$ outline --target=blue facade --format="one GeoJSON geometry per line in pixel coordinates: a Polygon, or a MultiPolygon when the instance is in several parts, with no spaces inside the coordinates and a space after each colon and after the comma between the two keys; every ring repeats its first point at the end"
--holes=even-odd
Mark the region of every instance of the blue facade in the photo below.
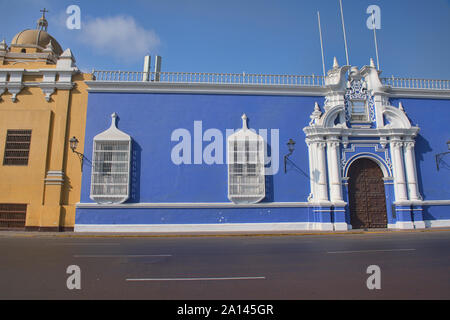
{"type": "MultiPolygon", "coordinates": [[[[233,92],[202,93],[193,89],[188,94],[173,90],[134,91],[120,90],[120,84],[115,83],[116,90],[91,90],[89,97],[85,139],[85,157],[92,159],[93,137],[108,128],[112,111],[118,114],[118,128],[132,137],[129,198],[124,204],[96,204],[90,199],[91,163],[84,161],[81,199],[77,209],[75,230],[125,230],[113,226],[146,226],[142,231],[165,230],[164,226],[182,226],[172,230],[183,231],[182,225],[192,226],[193,230],[226,230],[219,227],[235,224],[246,230],[258,230],[257,224],[261,224],[263,230],[312,230],[316,229],[339,230],[335,226],[342,224],[351,226],[346,173],[353,160],[363,157],[370,158],[378,163],[384,174],[387,222],[389,227],[399,222],[425,221],[427,227],[434,221],[445,221],[435,226],[446,225],[450,218],[450,171],[446,168],[436,171],[435,154],[446,151],[446,142],[450,136],[449,117],[450,99],[396,98],[389,99],[390,106],[401,102],[412,125],[421,128],[416,138],[414,151],[417,168],[417,186],[422,197],[421,201],[402,203],[395,200],[392,151],[389,143],[382,145],[378,136],[353,137],[347,144],[340,143],[338,149],[342,199],[334,202],[331,189],[327,190],[328,203],[310,200],[312,189],[311,179],[319,181],[310,170],[310,152],[302,129],[310,124],[314,104],[326,105],[325,93],[318,90],[316,94],[271,94],[255,92],[245,94],[233,92]],[[272,160],[265,166],[274,172],[265,176],[266,197],[260,203],[249,205],[234,205],[228,198],[228,186],[226,156],[227,129],[240,129],[242,113],[248,115],[248,127],[267,137],[267,156],[272,160]],[[190,149],[183,148],[184,163],[175,164],[172,157],[181,142],[190,149]],[[287,163],[287,172],[284,171],[284,156],[289,152],[286,143],[290,138],[296,142],[294,150],[287,163]],[[173,134],[178,128],[190,133],[189,141],[173,134]],[[215,163],[205,163],[207,155],[215,159],[215,163]],[[195,229],[201,225],[215,226],[209,229],[195,229]]],[[[326,174],[327,184],[333,179],[328,168],[326,174]]],[[[329,156],[325,161],[327,168],[331,165],[329,156]]],[[[373,130],[377,122],[370,125],[373,130]]]]}

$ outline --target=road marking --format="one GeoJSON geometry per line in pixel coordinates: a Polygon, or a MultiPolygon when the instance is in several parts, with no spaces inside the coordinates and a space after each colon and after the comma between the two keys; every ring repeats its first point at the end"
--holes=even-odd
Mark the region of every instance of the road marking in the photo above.
{"type": "Polygon", "coordinates": [[[364,250],[346,251],[338,251],[326,252],[330,254],[343,253],[358,253],[377,252],[383,252],[402,251],[413,251],[417,250],[412,248],[410,249],[388,249],[370,250],[364,250]]]}
{"type": "Polygon", "coordinates": [[[205,281],[226,280],[266,280],[266,276],[258,276],[254,277],[215,277],[193,278],[150,278],[126,279],[126,281],[205,281]]]}
{"type": "Polygon", "coordinates": [[[173,255],[169,254],[158,254],[156,255],[74,255],[75,258],[124,258],[122,257],[128,258],[132,258],[151,257],[170,257],[173,255]]]}
{"type": "Polygon", "coordinates": [[[120,245],[120,243],[48,243],[47,245],[80,245],[87,245],[91,246],[104,245],[120,245]]]}

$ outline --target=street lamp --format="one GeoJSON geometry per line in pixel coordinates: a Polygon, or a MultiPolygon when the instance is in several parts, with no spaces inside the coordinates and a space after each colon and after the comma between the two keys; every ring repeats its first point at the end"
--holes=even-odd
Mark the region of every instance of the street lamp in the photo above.
{"type": "MultiPolygon", "coordinates": [[[[450,153],[450,151],[445,152],[441,153],[435,155],[435,157],[437,169],[439,172],[439,165],[442,160],[442,159],[445,155],[450,153]]],[[[448,147],[449,151],[450,149],[450,141],[449,139],[446,143],[448,147]]]]}
{"type": "Polygon", "coordinates": [[[288,159],[289,156],[293,153],[295,145],[295,141],[291,139],[290,138],[288,142],[287,143],[288,148],[289,152],[289,153],[284,156],[284,170],[285,174],[287,172],[286,163],[288,159]]]}
{"type": "Polygon", "coordinates": [[[70,144],[70,147],[72,151],[72,152],[76,152],[75,149],[77,148],[78,142],[79,142],[75,136],[74,136],[69,140],[70,144]]]}
{"type": "Polygon", "coordinates": [[[76,150],[77,147],[79,142],[77,138],[74,135],[69,141],[72,152],[76,154],[79,158],[81,165],[81,172],[83,168],[83,162],[85,158],[87,159],[84,155],[84,154],[77,151],[76,150]]]}

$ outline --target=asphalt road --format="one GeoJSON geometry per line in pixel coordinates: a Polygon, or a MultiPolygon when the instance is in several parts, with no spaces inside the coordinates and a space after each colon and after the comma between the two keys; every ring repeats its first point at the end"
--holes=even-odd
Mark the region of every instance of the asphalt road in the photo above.
{"type": "Polygon", "coordinates": [[[0,299],[162,299],[167,300],[218,299],[286,299],[290,300],[307,299],[450,299],[450,231],[427,232],[321,235],[200,237],[100,237],[22,236],[6,233],[0,234],[0,299]],[[379,265],[381,289],[368,290],[366,282],[371,275],[366,272],[370,265],[379,265]],[[67,282],[76,283],[72,273],[68,274],[66,269],[73,264],[79,267],[81,289],[68,289],[67,282]]]}

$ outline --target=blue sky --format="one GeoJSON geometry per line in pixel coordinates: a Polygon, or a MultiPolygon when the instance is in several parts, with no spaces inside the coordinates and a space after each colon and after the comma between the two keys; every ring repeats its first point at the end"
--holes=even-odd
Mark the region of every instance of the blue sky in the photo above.
{"type": "MultiPolygon", "coordinates": [[[[56,38],[63,48],[71,48],[77,60],[77,64],[83,71],[100,70],[121,70],[142,71],[144,54],[162,55],[162,71],[256,73],[279,74],[323,74],[316,12],[320,10],[324,43],[326,69],[331,68],[333,56],[337,56],[340,66],[346,62],[338,0],[225,0],[112,0],[108,1],[22,0],[0,0],[0,38],[4,38],[8,44],[16,33],[27,28],[34,28],[44,6],[48,11],[49,33],[56,38]],[[74,3],[81,8],[81,30],[69,30],[66,26],[66,8],[74,3]]],[[[343,0],[350,64],[359,66],[368,65],[370,56],[375,59],[373,32],[366,27],[367,7],[374,4],[381,8],[381,29],[377,31],[382,76],[395,76],[450,79],[450,0],[343,0]]]]}

